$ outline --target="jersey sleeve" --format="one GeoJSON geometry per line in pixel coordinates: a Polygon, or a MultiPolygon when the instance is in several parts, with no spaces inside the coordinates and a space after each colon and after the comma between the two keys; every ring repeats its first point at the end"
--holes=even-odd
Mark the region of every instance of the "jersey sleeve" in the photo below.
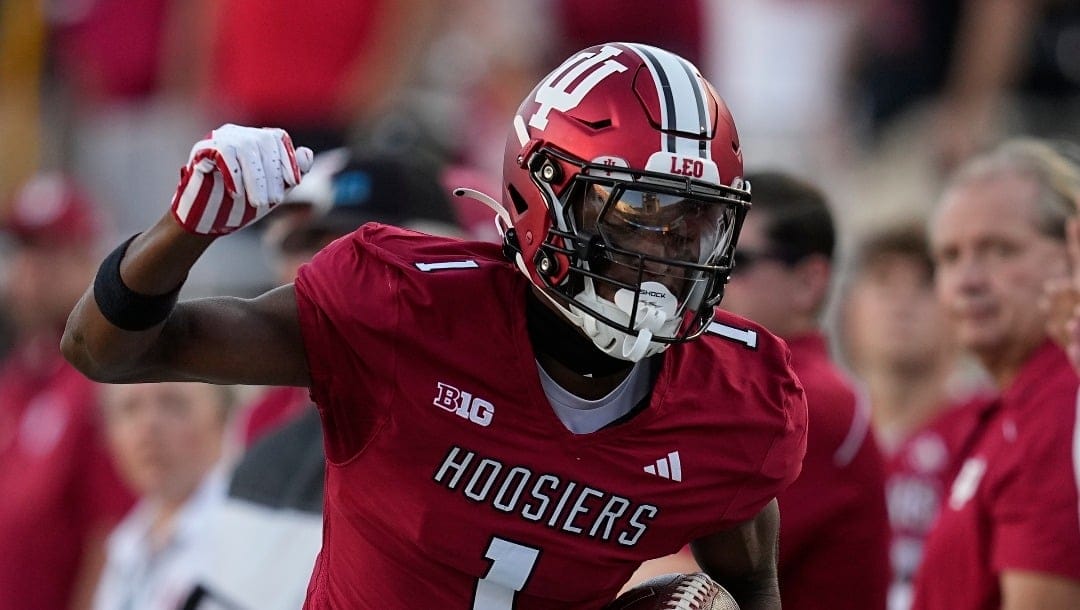
{"type": "Polygon", "coordinates": [[[803,388],[791,367],[789,349],[778,340],[761,345],[763,369],[748,374],[757,376],[748,400],[757,401],[759,409],[769,414],[771,431],[759,466],[746,480],[725,512],[723,519],[727,522],[742,522],[754,517],[797,478],[801,470],[807,444],[807,404],[803,388]]]}
{"type": "Polygon", "coordinates": [[[346,461],[360,452],[387,416],[384,405],[388,405],[398,354],[392,339],[397,323],[397,297],[398,271],[381,256],[370,240],[367,228],[361,229],[332,243],[301,268],[294,285],[300,322],[311,380],[311,392],[322,418],[328,460],[338,463],[346,461]]]}
{"type": "Polygon", "coordinates": [[[1077,463],[1080,438],[1077,427],[1078,405],[1074,390],[1071,395],[1052,396],[1038,402],[1038,408],[1048,410],[1038,414],[1030,427],[1023,429],[1017,441],[1025,448],[1022,456],[1018,456],[1008,478],[1004,481],[996,507],[993,558],[993,565],[997,571],[1024,570],[1058,575],[1080,581],[1080,507],[1078,503],[1078,487],[1080,480],[1077,463]]]}

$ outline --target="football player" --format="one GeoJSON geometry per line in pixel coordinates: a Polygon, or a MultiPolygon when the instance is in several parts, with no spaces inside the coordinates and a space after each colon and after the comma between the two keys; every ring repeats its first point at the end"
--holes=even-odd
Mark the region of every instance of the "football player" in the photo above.
{"type": "Polygon", "coordinates": [[[692,64],[665,50],[636,44],[610,43],[579,51],[542,80],[516,111],[507,143],[502,202],[471,193],[497,210],[503,245],[467,242],[372,223],[331,244],[302,269],[296,281],[251,300],[218,298],[176,303],[177,292],[193,262],[213,240],[266,213],[302,178],[311,151],[295,149],[281,130],[223,126],[194,147],[169,214],[110,254],[71,317],[63,343],[64,354],[90,377],[107,382],[177,379],[309,387],[322,419],[327,457],[324,542],[308,591],[305,608],[397,608],[415,606],[482,610],[603,607],[644,559],[666,555],[692,541],[701,565],[750,609],[779,608],[776,562],[778,515],[775,496],[797,476],[805,449],[806,405],[784,344],[756,324],[716,311],[749,201],[736,129],[725,104],[692,64]]]}

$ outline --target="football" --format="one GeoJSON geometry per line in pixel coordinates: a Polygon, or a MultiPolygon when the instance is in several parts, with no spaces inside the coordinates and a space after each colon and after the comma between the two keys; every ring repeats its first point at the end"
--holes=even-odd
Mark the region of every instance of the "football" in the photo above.
{"type": "Polygon", "coordinates": [[[668,574],[653,578],[627,591],[605,607],[604,610],[739,610],[739,606],[731,595],[721,586],[704,573],[692,573],[690,574],[668,574]]]}

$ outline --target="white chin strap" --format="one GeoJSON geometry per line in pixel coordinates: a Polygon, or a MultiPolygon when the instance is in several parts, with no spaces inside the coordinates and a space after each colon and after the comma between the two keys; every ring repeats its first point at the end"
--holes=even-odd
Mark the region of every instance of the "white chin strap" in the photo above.
{"type": "Polygon", "coordinates": [[[675,315],[676,299],[664,285],[657,282],[645,282],[641,287],[642,294],[639,300],[636,322],[632,326],[630,317],[635,295],[630,290],[621,289],[615,294],[615,303],[599,297],[595,291],[592,279],[586,279],[584,290],[576,296],[575,300],[616,322],[633,328],[638,332],[630,334],[611,326],[572,304],[569,309],[551,299],[570,321],[583,330],[586,334],[601,351],[613,357],[633,362],[663,352],[670,344],[651,341],[657,335],[672,337],[677,331],[681,320],[675,315]]]}

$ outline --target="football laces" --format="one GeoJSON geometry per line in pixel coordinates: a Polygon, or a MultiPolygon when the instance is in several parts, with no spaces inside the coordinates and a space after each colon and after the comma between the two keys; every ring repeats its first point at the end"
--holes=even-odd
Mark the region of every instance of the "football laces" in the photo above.
{"type": "Polygon", "coordinates": [[[667,610],[702,610],[709,597],[716,594],[713,581],[701,574],[694,574],[682,581],[676,588],[677,596],[666,604],[667,610]]]}

